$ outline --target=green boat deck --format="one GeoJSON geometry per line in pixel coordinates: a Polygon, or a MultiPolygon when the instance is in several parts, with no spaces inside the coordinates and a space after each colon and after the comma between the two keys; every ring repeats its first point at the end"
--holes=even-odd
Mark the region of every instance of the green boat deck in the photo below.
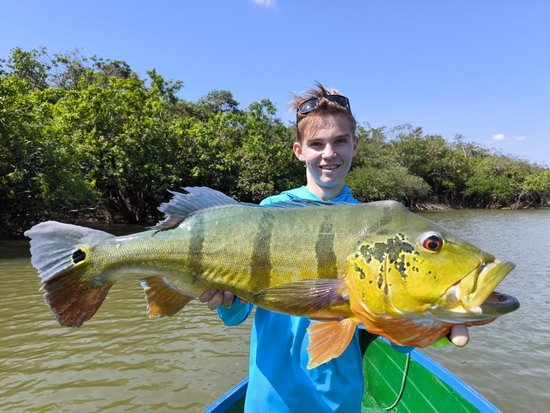
{"type": "Polygon", "coordinates": [[[373,340],[366,349],[363,361],[363,369],[365,381],[365,389],[362,404],[362,412],[380,412],[391,406],[399,399],[392,412],[438,412],[447,411],[455,413],[470,412],[480,412],[477,408],[465,401],[463,396],[435,374],[429,374],[424,366],[415,360],[410,360],[406,376],[403,375],[407,364],[407,355],[391,348],[388,344],[381,340],[373,340]],[[405,381],[402,394],[400,395],[404,377],[405,381]]]}
{"type": "MultiPolygon", "coordinates": [[[[360,328],[360,342],[363,353],[363,368],[365,383],[364,393],[362,401],[362,412],[384,412],[389,411],[399,413],[432,413],[451,412],[455,413],[474,412],[490,413],[499,412],[499,409],[469,386],[418,350],[412,350],[409,354],[394,347],[386,340],[371,334],[360,328]]],[[[244,411],[245,392],[248,382],[246,378],[215,403],[204,411],[208,413],[217,413],[221,412],[240,413],[244,411]]]]}

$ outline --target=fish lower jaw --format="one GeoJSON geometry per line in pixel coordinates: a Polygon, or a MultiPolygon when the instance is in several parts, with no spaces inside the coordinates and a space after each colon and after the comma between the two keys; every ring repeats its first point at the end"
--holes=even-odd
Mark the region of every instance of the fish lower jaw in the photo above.
{"type": "Polygon", "coordinates": [[[481,308],[483,304],[491,295],[494,289],[510,271],[514,268],[513,264],[496,260],[489,262],[484,262],[459,281],[454,284],[445,292],[438,304],[439,308],[446,312],[476,314],[480,314],[483,312],[481,308]]]}

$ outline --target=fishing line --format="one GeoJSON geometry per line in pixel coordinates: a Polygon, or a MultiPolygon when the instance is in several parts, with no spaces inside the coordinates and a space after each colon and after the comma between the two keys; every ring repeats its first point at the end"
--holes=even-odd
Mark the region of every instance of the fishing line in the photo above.
{"type": "Polygon", "coordinates": [[[386,412],[387,411],[391,410],[396,407],[400,400],[404,392],[407,377],[411,358],[410,352],[409,351],[406,355],[406,359],[405,366],[403,371],[403,375],[400,390],[396,400],[395,401],[391,406],[385,408],[386,412]]]}

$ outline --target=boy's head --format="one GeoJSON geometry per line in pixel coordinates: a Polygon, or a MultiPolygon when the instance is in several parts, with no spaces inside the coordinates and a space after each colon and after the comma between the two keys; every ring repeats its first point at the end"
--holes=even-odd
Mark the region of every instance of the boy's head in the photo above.
{"type": "Polygon", "coordinates": [[[304,137],[308,135],[312,128],[317,128],[323,121],[323,116],[330,115],[342,114],[350,121],[350,128],[353,132],[355,137],[356,121],[352,114],[348,98],[341,95],[337,89],[327,88],[319,82],[315,83],[316,88],[308,90],[299,95],[294,94],[291,102],[290,107],[296,110],[296,132],[297,142],[302,142],[304,137]]]}
{"type": "Polygon", "coordinates": [[[306,92],[300,96],[295,96],[291,106],[296,107],[297,125],[296,123],[297,140],[293,145],[293,152],[298,159],[305,163],[307,184],[309,190],[324,200],[333,199],[340,194],[345,184],[345,179],[357,150],[356,122],[351,113],[349,101],[346,97],[339,95],[336,89],[326,89],[323,85],[316,83],[317,88],[306,92]]]}

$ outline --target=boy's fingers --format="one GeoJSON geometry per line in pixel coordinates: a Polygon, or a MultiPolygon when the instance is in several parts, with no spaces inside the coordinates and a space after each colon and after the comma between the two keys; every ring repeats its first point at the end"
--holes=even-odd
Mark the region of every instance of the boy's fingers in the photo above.
{"type": "Polygon", "coordinates": [[[468,343],[469,339],[469,335],[467,327],[463,325],[456,325],[458,326],[454,326],[451,330],[450,337],[449,337],[451,341],[455,346],[459,347],[463,347],[468,343]]]}
{"type": "Polygon", "coordinates": [[[214,295],[217,291],[218,290],[207,290],[200,296],[199,297],[199,301],[203,303],[205,303],[211,300],[214,295]]]}
{"type": "Polygon", "coordinates": [[[234,299],[234,293],[233,293],[229,291],[223,291],[223,306],[228,308],[231,307],[232,304],[234,299]]]}
{"type": "Polygon", "coordinates": [[[211,299],[207,302],[208,307],[212,310],[214,310],[218,308],[223,303],[224,299],[224,295],[222,291],[216,290],[214,294],[211,299]]]}

